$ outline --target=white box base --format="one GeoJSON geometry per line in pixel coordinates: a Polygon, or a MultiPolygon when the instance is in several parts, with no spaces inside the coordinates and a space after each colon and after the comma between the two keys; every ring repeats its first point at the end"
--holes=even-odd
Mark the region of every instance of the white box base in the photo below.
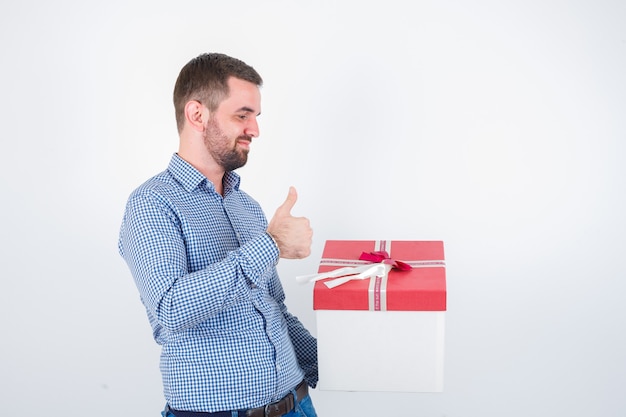
{"type": "Polygon", "coordinates": [[[323,390],[358,391],[417,392],[443,392],[444,339],[445,327],[445,311],[364,311],[316,310],[318,348],[319,378],[318,389],[323,390]]]}

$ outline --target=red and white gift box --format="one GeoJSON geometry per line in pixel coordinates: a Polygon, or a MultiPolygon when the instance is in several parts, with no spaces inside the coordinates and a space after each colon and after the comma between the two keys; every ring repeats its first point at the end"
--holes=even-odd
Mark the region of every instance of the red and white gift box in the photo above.
{"type": "Polygon", "coordinates": [[[320,390],[418,392],[443,392],[444,338],[446,302],[446,283],[443,241],[362,241],[328,240],[325,245],[317,276],[304,277],[314,281],[314,306],[317,322],[319,385],[320,390]]]}

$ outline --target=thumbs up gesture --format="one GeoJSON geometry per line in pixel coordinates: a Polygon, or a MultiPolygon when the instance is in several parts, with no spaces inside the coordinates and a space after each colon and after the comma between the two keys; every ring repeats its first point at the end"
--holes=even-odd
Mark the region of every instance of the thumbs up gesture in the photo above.
{"type": "Polygon", "coordinates": [[[295,217],[291,215],[291,211],[297,200],[297,193],[294,187],[290,187],[288,196],[284,203],[277,209],[269,224],[267,231],[274,239],[278,246],[281,258],[292,259],[301,259],[307,257],[311,252],[312,235],[313,233],[308,219],[304,217],[295,217]]]}

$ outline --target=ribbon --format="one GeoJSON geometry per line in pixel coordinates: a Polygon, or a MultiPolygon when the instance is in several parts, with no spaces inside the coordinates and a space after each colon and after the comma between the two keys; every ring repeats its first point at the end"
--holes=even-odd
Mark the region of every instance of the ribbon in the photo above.
{"type": "Polygon", "coordinates": [[[296,281],[303,284],[330,278],[334,278],[324,282],[325,286],[331,289],[355,279],[370,279],[370,284],[368,289],[369,297],[369,310],[382,311],[387,310],[387,283],[389,271],[393,268],[401,271],[405,271],[415,268],[445,267],[445,260],[424,260],[402,261],[392,259],[385,249],[390,250],[391,241],[377,241],[373,252],[363,252],[358,259],[321,258],[320,266],[337,266],[338,268],[328,272],[300,276],[296,276],[296,281]]]}
{"type": "Polygon", "coordinates": [[[392,259],[386,251],[382,250],[381,251],[367,252],[363,252],[359,258],[359,260],[364,260],[369,261],[375,263],[383,263],[391,265],[395,269],[406,271],[412,269],[412,266],[407,263],[397,260],[392,259]]]}
{"type": "MultiPolygon", "coordinates": [[[[393,268],[403,271],[412,269],[411,264],[401,261],[392,259],[388,253],[384,250],[369,252],[363,252],[358,260],[330,260],[332,264],[336,264],[359,265],[357,266],[348,266],[324,273],[297,276],[296,280],[301,283],[312,282],[328,278],[336,278],[323,283],[329,288],[334,288],[352,280],[373,278],[377,277],[384,278],[385,284],[389,271],[393,268]],[[364,263],[358,261],[366,261],[364,263]]],[[[324,258],[321,263],[324,263],[324,258]]]]}

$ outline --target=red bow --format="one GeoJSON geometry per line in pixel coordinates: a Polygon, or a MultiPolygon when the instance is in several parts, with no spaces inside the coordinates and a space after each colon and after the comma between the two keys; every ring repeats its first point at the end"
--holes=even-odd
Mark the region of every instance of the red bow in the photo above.
{"type": "Polygon", "coordinates": [[[369,261],[375,263],[383,263],[391,265],[392,267],[402,271],[406,271],[412,269],[411,265],[401,261],[397,260],[391,259],[389,254],[385,251],[376,251],[374,252],[363,252],[359,258],[360,260],[364,260],[369,261]]]}

